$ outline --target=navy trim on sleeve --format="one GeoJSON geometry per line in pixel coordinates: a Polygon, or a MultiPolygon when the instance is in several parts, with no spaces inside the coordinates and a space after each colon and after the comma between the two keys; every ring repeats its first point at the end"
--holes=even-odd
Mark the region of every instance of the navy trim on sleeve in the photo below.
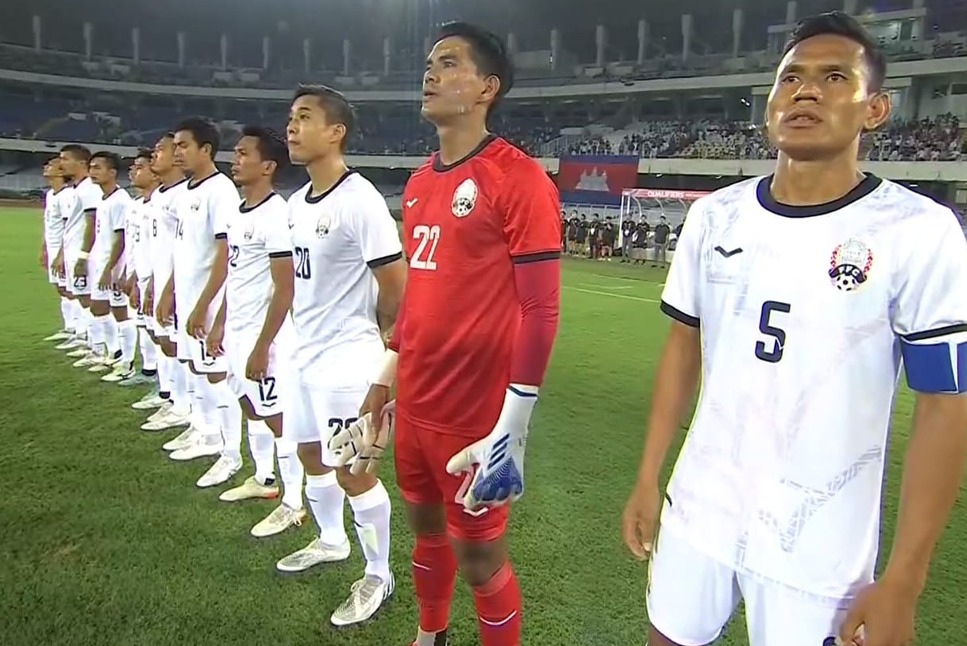
{"type": "Polygon", "coordinates": [[[541,252],[525,254],[511,257],[514,264],[522,264],[559,259],[560,257],[560,251],[549,251],[547,252],[541,252]]]}
{"type": "Polygon", "coordinates": [[[274,259],[287,258],[291,258],[293,254],[292,251],[278,251],[276,252],[271,252],[268,254],[270,258],[274,259]]]}
{"type": "Polygon", "coordinates": [[[954,324],[931,330],[904,335],[901,337],[904,341],[911,342],[923,341],[953,334],[967,332],[967,324],[954,324]]]}
{"type": "Polygon", "coordinates": [[[661,301],[660,305],[660,309],[664,314],[685,325],[696,328],[700,327],[700,319],[685,313],[672,306],[665,301],[661,301]]]}
{"type": "Polygon", "coordinates": [[[402,252],[401,252],[375,259],[367,262],[367,264],[372,270],[389,264],[402,259],[402,252]]]}
{"type": "Polygon", "coordinates": [[[228,235],[226,234],[228,233],[217,233],[219,234],[215,234],[214,238],[217,240],[227,240],[228,235]]]}

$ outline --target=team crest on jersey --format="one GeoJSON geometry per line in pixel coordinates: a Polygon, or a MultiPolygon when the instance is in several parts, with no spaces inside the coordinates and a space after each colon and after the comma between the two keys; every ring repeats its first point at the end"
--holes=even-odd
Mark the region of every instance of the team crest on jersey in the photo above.
{"type": "Polygon", "coordinates": [[[316,230],[316,234],[318,238],[322,239],[329,235],[331,227],[331,221],[329,216],[324,213],[320,217],[317,223],[316,230]]]}
{"type": "Polygon", "coordinates": [[[254,234],[254,227],[250,226],[244,233],[243,238],[248,241],[252,239],[254,234]]]}
{"type": "Polygon", "coordinates": [[[461,183],[454,192],[451,205],[453,215],[459,218],[463,218],[469,215],[472,211],[475,205],[478,194],[477,186],[473,180],[469,178],[461,183]]]}
{"type": "Polygon", "coordinates": [[[852,291],[858,289],[868,278],[873,262],[873,254],[867,245],[856,239],[851,238],[834,249],[831,256],[828,274],[834,286],[841,291],[852,291]]]}
{"type": "Polygon", "coordinates": [[[200,210],[201,204],[201,200],[196,198],[192,201],[190,206],[191,210],[196,211],[200,210]]]}

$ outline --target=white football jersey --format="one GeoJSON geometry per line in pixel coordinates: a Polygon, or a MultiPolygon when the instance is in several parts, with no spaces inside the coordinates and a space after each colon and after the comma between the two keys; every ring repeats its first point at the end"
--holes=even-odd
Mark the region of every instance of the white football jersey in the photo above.
{"type": "Polygon", "coordinates": [[[285,199],[273,193],[256,205],[247,208],[244,203],[238,207],[237,214],[228,224],[229,263],[226,284],[226,330],[235,333],[258,335],[262,328],[274,289],[270,267],[271,258],[292,258],[292,246],[288,225],[288,209],[285,199]]]}
{"type": "Polygon", "coordinates": [[[102,191],[89,177],[85,177],[76,185],[63,190],[68,191],[64,197],[62,216],[64,220],[64,247],[76,251],[80,251],[82,247],[86,225],[85,213],[95,211],[103,196],[102,191]]]}
{"type": "MultiPolygon", "coordinates": [[[[95,240],[90,252],[90,262],[100,268],[106,267],[109,261],[115,235],[118,231],[124,235],[127,215],[132,203],[129,195],[123,188],[117,187],[109,194],[103,195],[101,201],[96,207],[95,218],[95,240]]],[[[123,253],[115,267],[115,271],[118,276],[123,273],[124,265],[123,253]]]]}
{"type": "Polygon", "coordinates": [[[152,274],[151,251],[151,224],[152,220],[151,199],[150,194],[147,200],[142,196],[135,198],[132,205],[129,216],[126,221],[127,242],[126,249],[127,267],[128,273],[134,272],[140,280],[147,280],[152,274]]]}
{"type": "Polygon", "coordinates": [[[150,238],[149,245],[150,251],[151,273],[155,279],[155,291],[159,295],[171,277],[173,268],[173,250],[178,221],[176,206],[179,198],[186,189],[188,180],[183,179],[167,187],[162,186],[154,191],[149,204],[150,222],[150,238]]]}
{"type": "Polygon", "coordinates": [[[878,547],[880,500],[892,404],[902,359],[911,389],[928,392],[967,391],[967,242],[952,211],[892,182],[869,176],[842,200],[816,207],[788,207],[772,200],[769,177],[741,182],[697,201],[688,213],[662,297],[662,309],[673,318],[701,329],[702,385],[699,402],[669,485],[661,520],[709,555],[735,568],[817,595],[842,599],[872,580],[878,547]]]}
{"type": "MultiPolygon", "coordinates": [[[[174,245],[174,263],[175,291],[179,316],[187,317],[197,302],[209,279],[217,249],[216,240],[227,238],[226,224],[238,213],[239,195],[233,181],[219,171],[198,181],[192,180],[187,183],[186,188],[177,198],[175,206],[178,219],[174,245]]],[[[220,303],[220,297],[213,299],[213,306],[220,303]]]]}
{"type": "Polygon", "coordinates": [[[63,197],[67,188],[65,185],[61,190],[56,192],[51,189],[48,190],[45,196],[44,211],[44,235],[45,245],[50,249],[55,251],[61,247],[63,241],[64,231],[64,216],[62,212],[65,201],[63,197]]]}
{"type": "Polygon", "coordinates": [[[376,317],[377,285],[371,269],[402,258],[402,250],[396,223],[389,212],[383,197],[367,179],[353,172],[347,172],[332,189],[319,196],[311,197],[311,182],[291,196],[288,203],[295,272],[293,315],[297,336],[294,359],[304,382],[335,387],[365,383],[384,348],[376,317]]]}

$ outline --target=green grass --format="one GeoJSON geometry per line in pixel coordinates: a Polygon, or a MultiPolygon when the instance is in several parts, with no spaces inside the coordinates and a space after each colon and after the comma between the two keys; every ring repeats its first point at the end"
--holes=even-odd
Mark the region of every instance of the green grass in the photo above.
{"type": "MultiPolygon", "coordinates": [[[[398,594],[378,620],[363,628],[334,632],[327,619],[362,569],[357,549],[349,563],[288,577],[275,574],[274,561],[311,540],[311,526],[263,542],[250,538],[247,530],[271,508],[261,503],[229,505],[217,501],[217,492],[197,490],[193,483],[206,465],[170,463],[159,449],[162,438],[137,431],[143,418],[128,407],[134,396],[69,367],[67,359],[39,339],[59,326],[57,302],[35,260],[40,223],[40,211],[8,208],[0,213],[0,274],[5,290],[0,316],[0,472],[6,493],[0,501],[0,643],[7,645],[112,646],[206,644],[369,646],[404,646],[414,634],[416,613],[409,571],[411,540],[396,505],[393,562],[398,579],[398,594]]],[[[644,568],[626,556],[619,538],[619,515],[636,470],[653,371],[667,323],[656,309],[663,277],[654,270],[570,260],[565,264],[562,321],[553,362],[533,426],[528,456],[528,493],[514,511],[511,534],[514,561],[525,597],[525,645],[631,646],[645,641],[644,568]]],[[[929,586],[920,606],[920,644],[964,644],[967,627],[967,511],[962,503],[956,510],[936,556],[929,586]]],[[[904,393],[898,401],[885,507],[884,551],[888,551],[896,505],[900,462],[910,421],[911,399],[904,393]]],[[[459,584],[452,615],[452,646],[477,644],[469,592],[459,584]]],[[[732,628],[723,643],[732,646],[747,644],[741,629],[732,628]]],[[[392,473],[383,474],[397,503],[392,473]]]]}

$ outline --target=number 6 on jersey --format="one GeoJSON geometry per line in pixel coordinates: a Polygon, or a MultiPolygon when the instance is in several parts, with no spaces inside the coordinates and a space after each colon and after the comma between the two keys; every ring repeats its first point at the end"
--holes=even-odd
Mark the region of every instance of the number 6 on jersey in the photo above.
{"type": "Polygon", "coordinates": [[[413,230],[413,238],[418,240],[418,245],[411,261],[410,266],[415,269],[434,271],[438,267],[433,259],[439,242],[441,229],[439,225],[416,225],[413,230]]]}

